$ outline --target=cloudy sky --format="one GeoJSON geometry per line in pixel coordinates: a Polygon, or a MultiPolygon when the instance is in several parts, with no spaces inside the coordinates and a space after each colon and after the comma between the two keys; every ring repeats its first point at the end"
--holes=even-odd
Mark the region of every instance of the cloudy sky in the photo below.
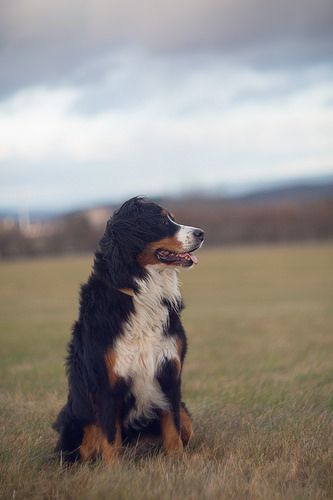
{"type": "Polygon", "coordinates": [[[134,194],[178,193],[184,190],[210,189],[239,190],[262,183],[333,173],[333,5],[331,0],[280,0],[171,0],[165,1],[61,0],[21,0],[0,4],[0,209],[65,209],[123,199],[134,194]]]}

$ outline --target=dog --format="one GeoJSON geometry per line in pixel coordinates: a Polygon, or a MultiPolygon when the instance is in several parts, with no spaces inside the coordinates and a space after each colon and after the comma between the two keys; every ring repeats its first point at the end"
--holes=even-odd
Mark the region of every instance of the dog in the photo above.
{"type": "Polygon", "coordinates": [[[69,390],[67,402],[59,414],[53,426],[59,434],[56,450],[67,461],[90,460],[101,456],[106,463],[111,463],[118,455],[123,443],[136,442],[140,437],[154,436],[160,438],[167,453],[180,453],[193,435],[191,416],[181,398],[181,374],[187,347],[186,335],[180,319],[183,304],[178,282],[178,269],[190,268],[198,259],[191,253],[203,245],[204,233],[201,229],[178,224],[166,209],[142,197],[135,197],[125,202],[109,219],[95,254],[92,272],[87,282],[81,287],[79,317],[73,326],[66,364],[69,390]]]}

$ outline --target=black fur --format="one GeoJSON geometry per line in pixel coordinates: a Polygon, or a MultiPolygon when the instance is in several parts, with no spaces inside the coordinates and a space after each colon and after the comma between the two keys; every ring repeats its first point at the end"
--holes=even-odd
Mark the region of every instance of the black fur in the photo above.
{"type": "MultiPolygon", "coordinates": [[[[84,429],[87,425],[94,424],[98,425],[110,444],[115,439],[116,412],[120,412],[122,422],[135,403],[135,399],[130,390],[130,381],[118,380],[115,386],[111,387],[105,362],[105,354],[119,336],[123,325],[134,310],[132,297],[123,293],[120,289],[127,288],[139,292],[135,278],[144,279],[147,271],[138,263],[138,257],[149,243],[175,235],[178,228],[165,214],[161,207],[156,204],[137,197],[125,202],[107,223],[106,229],[96,252],[92,272],[86,284],[81,287],[79,317],[73,326],[71,339],[68,346],[67,371],[69,390],[67,402],[57,417],[54,427],[59,434],[56,450],[62,453],[65,459],[73,461],[79,458],[84,429]]],[[[172,363],[166,361],[158,377],[161,388],[170,402],[177,429],[180,429],[179,414],[181,402],[181,384],[180,377],[172,363]]],[[[181,363],[183,363],[187,347],[186,336],[180,319],[181,303],[177,311],[167,301],[165,304],[169,311],[169,321],[164,335],[174,335],[180,340],[181,350],[181,363]]],[[[144,422],[141,429],[122,428],[122,439],[130,441],[142,433],[160,434],[159,417],[149,422],[144,422]]]]}

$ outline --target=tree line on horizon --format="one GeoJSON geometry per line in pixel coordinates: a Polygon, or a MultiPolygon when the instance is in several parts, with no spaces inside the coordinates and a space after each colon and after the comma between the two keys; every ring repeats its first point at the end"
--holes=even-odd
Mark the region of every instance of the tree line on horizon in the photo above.
{"type": "MultiPolygon", "coordinates": [[[[161,200],[174,214],[181,223],[203,228],[206,234],[205,246],[235,245],[242,244],[323,241],[333,239],[333,198],[314,200],[283,200],[257,201],[212,199],[191,197],[187,199],[161,200]]],[[[39,232],[32,234],[17,223],[9,225],[0,221],[0,258],[4,259],[30,256],[53,255],[93,252],[103,233],[107,218],[105,214],[96,222],[89,217],[89,211],[84,211],[39,223],[39,232]]]]}

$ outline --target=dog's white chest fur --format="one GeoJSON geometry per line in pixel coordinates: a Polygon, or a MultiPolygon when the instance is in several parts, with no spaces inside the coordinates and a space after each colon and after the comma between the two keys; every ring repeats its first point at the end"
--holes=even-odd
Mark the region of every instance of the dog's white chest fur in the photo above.
{"type": "Polygon", "coordinates": [[[156,378],[164,361],[170,359],[179,359],[174,338],[170,336],[166,336],[163,330],[167,324],[168,318],[168,309],[162,302],[164,298],[176,304],[180,299],[177,271],[158,265],[147,266],[148,276],[147,280],[139,280],[140,292],[133,297],[134,305],[134,310],[123,328],[123,333],[117,340],[115,345],[116,361],[114,369],[115,373],[131,383],[131,391],[136,399],[136,404],[129,414],[126,424],[135,425],[136,419],[153,417],[155,408],[168,409],[168,403],[156,378]]]}

